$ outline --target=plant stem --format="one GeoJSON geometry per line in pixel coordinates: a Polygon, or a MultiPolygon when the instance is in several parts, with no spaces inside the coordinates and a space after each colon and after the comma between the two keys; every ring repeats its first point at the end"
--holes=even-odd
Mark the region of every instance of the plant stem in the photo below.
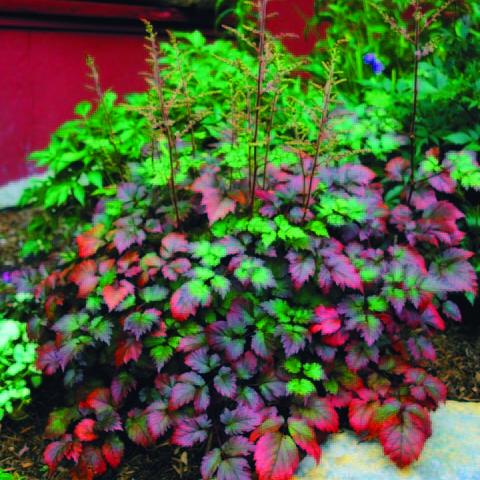
{"type": "Polygon", "coordinates": [[[273,128],[273,124],[276,111],[277,104],[280,93],[279,87],[275,92],[271,107],[271,110],[269,120],[267,127],[266,137],[265,154],[264,158],[263,179],[262,188],[265,189],[266,185],[267,168],[269,151],[270,146],[271,142],[271,133],[273,128]]]}
{"type": "Polygon", "coordinates": [[[160,105],[164,133],[166,134],[169,153],[170,173],[170,177],[169,181],[171,198],[175,212],[177,228],[180,224],[180,219],[178,207],[178,202],[176,192],[175,177],[176,149],[170,122],[168,110],[164,96],[163,87],[164,89],[164,83],[160,73],[159,63],[160,55],[156,35],[151,25],[147,23],[147,27],[148,39],[150,43],[150,60],[153,78],[153,85],[156,91],[160,105]]]}
{"type": "Polygon", "coordinates": [[[416,0],[414,16],[415,22],[414,56],[414,67],[413,90],[412,113],[409,132],[410,148],[410,166],[411,170],[409,182],[410,187],[407,202],[409,206],[415,187],[415,180],[414,180],[416,164],[415,165],[416,149],[416,122],[418,98],[418,75],[419,55],[418,55],[420,35],[420,23],[417,14],[419,7],[418,0],[416,0]]]}
{"type": "Polygon", "coordinates": [[[263,92],[263,84],[265,75],[266,63],[265,48],[266,26],[266,14],[267,0],[258,0],[259,30],[258,64],[257,86],[255,108],[254,130],[253,141],[253,162],[252,173],[253,177],[251,186],[250,197],[250,214],[253,214],[255,188],[257,180],[258,158],[258,144],[257,146],[259,132],[260,116],[261,99],[263,92]]]}
{"type": "Polygon", "coordinates": [[[315,152],[312,169],[309,182],[307,195],[304,206],[304,211],[302,220],[305,221],[306,215],[307,217],[308,208],[311,198],[313,186],[313,182],[316,174],[324,130],[328,119],[328,111],[331,99],[332,90],[334,82],[334,74],[335,72],[334,67],[336,56],[336,52],[333,52],[329,68],[329,75],[324,88],[324,95],[321,119],[316,143],[315,152]]]}

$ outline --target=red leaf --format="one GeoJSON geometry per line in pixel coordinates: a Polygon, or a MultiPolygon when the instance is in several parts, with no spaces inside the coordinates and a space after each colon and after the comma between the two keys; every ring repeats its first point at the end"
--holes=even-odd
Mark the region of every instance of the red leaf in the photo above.
{"type": "Polygon", "coordinates": [[[314,430],[307,423],[304,419],[290,417],[288,420],[288,426],[289,432],[296,444],[315,459],[317,464],[320,462],[321,450],[316,440],[316,436],[314,430]]]}
{"type": "Polygon", "coordinates": [[[99,476],[105,473],[107,469],[107,465],[105,461],[99,448],[91,446],[86,446],[83,450],[82,454],[80,457],[78,466],[76,469],[79,479],[86,480],[92,480],[95,476],[99,476]]]}
{"type": "Polygon", "coordinates": [[[77,424],[74,430],[74,433],[77,438],[82,441],[89,442],[96,440],[98,437],[96,433],[94,433],[95,424],[96,424],[95,420],[86,418],[88,419],[84,419],[77,424]]]}
{"type": "Polygon", "coordinates": [[[421,316],[422,321],[427,324],[434,327],[439,330],[445,330],[445,323],[435,306],[433,304],[429,304],[422,313],[421,316]]]}
{"type": "Polygon", "coordinates": [[[298,450],[293,440],[290,436],[282,434],[278,432],[268,432],[257,441],[254,456],[256,467],[256,471],[260,480],[291,480],[299,462],[299,457],[298,450]]]}
{"type": "Polygon", "coordinates": [[[81,454],[83,450],[83,446],[81,442],[77,441],[68,441],[66,447],[65,454],[65,458],[69,460],[71,460],[76,463],[78,463],[81,454]]]}
{"type": "Polygon", "coordinates": [[[117,367],[127,363],[131,360],[137,361],[141,355],[143,346],[142,343],[132,338],[120,341],[115,352],[115,364],[117,367]]]}
{"type": "Polygon", "coordinates": [[[385,167],[386,175],[389,179],[399,182],[403,181],[405,176],[409,175],[410,169],[410,162],[402,157],[395,157],[388,161],[385,167]]]}
{"type": "Polygon", "coordinates": [[[341,322],[340,318],[336,309],[332,307],[326,307],[320,304],[315,310],[315,316],[314,318],[315,324],[310,327],[310,332],[313,333],[321,332],[324,335],[332,334],[338,331],[341,326],[341,322]]]}
{"type": "Polygon", "coordinates": [[[160,253],[163,258],[169,258],[175,254],[180,252],[184,253],[188,252],[188,248],[189,244],[184,234],[174,233],[170,233],[162,239],[160,253]]]}
{"type": "Polygon", "coordinates": [[[311,395],[303,406],[294,405],[291,409],[294,416],[305,419],[308,424],[315,427],[319,430],[325,432],[334,432],[338,431],[339,425],[339,418],[335,409],[332,405],[329,400],[311,395]]]}
{"type": "Polygon", "coordinates": [[[85,298],[94,290],[98,283],[99,278],[95,275],[97,266],[94,260],[86,260],[75,266],[72,271],[69,277],[69,280],[76,284],[79,288],[77,296],[79,298],[85,298]]]}
{"type": "Polygon", "coordinates": [[[80,408],[88,408],[93,410],[97,412],[110,406],[110,390],[107,388],[96,388],[89,393],[85,401],[80,403],[80,408]]]}
{"type": "Polygon", "coordinates": [[[105,243],[98,238],[101,237],[104,232],[104,227],[102,224],[98,224],[91,229],[83,233],[76,238],[77,246],[78,244],[79,254],[80,258],[86,258],[90,256],[95,254],[100,247],[105,243]]]}
{"type": "Polygon", "coordinates": [[[102,447],[102,452],[105,459],[112,468],[117,468],[120,464],[123,457],[124,451],[124,445],[118,436],[114,435],[109,437],[102,447]]]}
{"type": "Polygon", "coordinates": [[[201,193],[202,197],[201,203],[205,208],[211,226],[216,221],[226,216],[230,212],[235,212],[236,202],[230,198],[224,196],[223,199],[219,188],[216,188],[216,180],[214,172],[206,171],[202,175],[196,179],[192,186],[192,190],[195,192],[201,193]]]}
{"type": "Polygon", "coordinates": [[[193,316],[196,312],[199,305],[199,301],[194,298],[191,294],[188,287],[187,282],[174,292],[171,298],[170,307],[173,318],[180,321],[185,321],[189,316],[193,316]]]}
{"type": "Polygon", "coordinates": [[[64,441],[57,441],[49,444],[44,451],[43,455],[44,463],[48,466],[50,471],[54,471],[65,455],[66,445],[64,441]]]}
{"type": "Polygon", "coordinates": [[[426,440],[430,435],[430,421],[427,411],[418,405],[413,408],[406,409],[401,418],[396,422],[388,425],[380,430],[379,434],[379,438],[384,450],[384,453],[388,456],[400,467],[404,467],[418,459],[422,450],[426,440]]]}
{"type": "Polygon", "coordinates": [[[370,392],[371,393],[370,397],[357,399],[353,399],[350,403],[348,413],[350,425],[356,433],[362,433],[370,430],[370,425],[373,415],[380,405],[376,395],[370,392]]]}
{"type": "Polygon", "coordinates": [[[107,305],[110,312],[114,310],[128,295],[129,293],[128,289],[124,285],[119,285],[116,289],[113,285],[108,285],[103,288],[102,294],[103,292],[103,297],[107,305]]]}

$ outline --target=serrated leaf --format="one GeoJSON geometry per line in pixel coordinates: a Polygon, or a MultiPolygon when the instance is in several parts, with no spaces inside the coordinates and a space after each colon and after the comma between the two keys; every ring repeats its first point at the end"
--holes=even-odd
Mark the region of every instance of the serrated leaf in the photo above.
{"type": "Polygon", "coordinates": [[[314,429],[304,420],[299,418],[291,417],[288,420],[288,427],[289,433],[297,445],[304,450],[307,454],[312,456],[318,465],[321,455],[321,450],[316,440],[316,435],[314,429]]]}
{"type": "Polygon", "coordinates": [[[257,441],[254,455],[256,471],[260,480],[290,480],[298,465],[299,461],[298,451],[294,441],[290,436],[282,434],[278,432],[268,432],[257,441]]]}
{"type": "Polygon", "coordinates": [[[225,432],[229,435],[233,435],[250,432],[261,423],[262,419],[261,415],[254,410],[245,406],[240,406],[233,410],[225,409],[220,416],[220,420],[225,426],[225,432]]]}

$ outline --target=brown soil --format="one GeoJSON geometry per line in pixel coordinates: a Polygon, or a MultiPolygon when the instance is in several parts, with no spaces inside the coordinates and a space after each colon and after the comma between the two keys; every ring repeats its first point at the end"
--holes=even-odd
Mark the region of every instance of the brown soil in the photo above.
{"type": "MultiPolygon", "coordinates": [[[[32,403],[25,409],[25,418],[15,421],[10,419],[4,420],[0,426],[0,468],[8,472],[22,474],[25,480],[42,480],[48,477],[42,461],[42,452],[44,445],[42,434],[50,410],[59,394],[58,386],[48,379],[41,388],[34,393],[32,403]]],[[[434,340],[437,353],[437,362],[429,370],[440,378],[448,386],[448,398],[452,400],[471,401],[480,401],[480,329],[477,324],[475,311],[471,311],[469,324],[449,325],[446,332],[438,334],[434,340]]],[[[131,447],[127,449],[123,465],[118,471],[104,476],[102,480],[174,480],[178,479],[189,480],[199,479],[199,461],[202,452],[197,450],[186,453],[165,444],[147,450],[131,447]]],[[[0,211],[0,266],[11,268],[18,263],[18,246],[22,239],[25,228],[32,217],[32,211],[0,211]]],[[[51,480],[68,480],[67,471],[60,469],[51,480]]]]}

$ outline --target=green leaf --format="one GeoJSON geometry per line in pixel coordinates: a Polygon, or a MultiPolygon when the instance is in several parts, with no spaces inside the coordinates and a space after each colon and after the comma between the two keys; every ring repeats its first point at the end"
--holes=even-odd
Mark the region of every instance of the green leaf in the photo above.
{"type": "Polygon", "coordinates": [[[462,145],[467,143],[471,141],[471,137],[467,134],[463,132],[456,132],[458,133],[453,133],[448,135],[444,137],[444,140],[448,140],[447,141],[456,145],[462,145]]]}
{"type": "Polygon", "coordinates": [[[101,172],[97,171],[91,171],[87,173],[87,177],[90,183],[100,189],[103,185],[103,181],[101,172]]]}
{"type": "Polygon", "coordinates": [[[92,106],[91,102],[86,101],[82,101],[76,105],[74,111],[75,114],[84,117],[86,117],[91,110],[92,106]]]}
{"type": "Polygon", "coordinates": [[[313,380],[321,380],[325,375],[324,371],[322,367],[319,363],[314,362],[312,363],[305,363],[303,366],[303,371],[305,375],[313,380]]]}
{"type": "Polygon", "coordinates": [[[306,226],[306,228],[316,234],[317,236],[322,237],[329,237],[329,234],[327,229],[324,223],[320,221],[317,220],[309,222],[306,226]]]}
{"type": "Polygon", "coordinates": [[[322,383],[326,391],[331,394],[334,395],[336,395],[337,394],[339,389],[339,385],[337,381],[334,379],[330,379],[322,383]]]}
{"type": "Polygon", "coordinates": [[[77,183],[73,183],[73,194],[74,196],[83,207],[85,204],[85,197],[86,195],[85,190],[81,184],[77,183]]]}
{"type": "Polygon", "coordinates": [[[304,379],[292,379],[287,383],[286,388],[289,393],[301,396],[307,396],[312,394],[316,392],[315,386],[310,380],[304,379]]]}
{"type": "Polygon", "coordinates": [[[285,370],[290,373],[295,374],[299,373],[301,371],[302,365],[301,361],[297,358],[295,357],[291,357],[286,360],[285,359],[284,366],[285,370]]]}

